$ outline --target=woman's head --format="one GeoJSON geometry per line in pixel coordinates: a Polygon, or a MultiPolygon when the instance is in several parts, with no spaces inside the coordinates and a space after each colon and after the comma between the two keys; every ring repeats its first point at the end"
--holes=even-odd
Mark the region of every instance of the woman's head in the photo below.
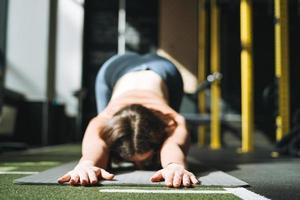
{"type": "Polygon", "coordinates": [[[160,112],[151,110],[143,106],[137,104],[133,104],[123,108],[114,115],[107,126],[104,130],[103,134],[103,138],[108,145],[111,151],[111,156],[114,161],[118,162],[123,160],[136,162],[143,163],[143,161],[151,159],[156,152],[158,151],[166,136],[166,127],[169,120],[164,116],[160,112]]]}

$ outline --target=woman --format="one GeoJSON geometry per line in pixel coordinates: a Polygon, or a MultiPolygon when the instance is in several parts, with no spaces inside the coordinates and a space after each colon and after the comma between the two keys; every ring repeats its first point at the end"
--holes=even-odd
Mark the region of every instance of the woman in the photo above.
{"type": "Polygon", "coordinates": [[[167,186],[171,187],[190,186],[199,182],[194,175],[187,170],[186,157],[188,151],[190,138],[187,130],[184,118],[176,112],[178,111],[183,93],[183,84],[181,75],[173,64],[169,61],[155,54],[149,54],[142,56],[135,53],[127,53],[124,55],[118,55],[114,56],[104,63],[97,76],[96,83],[96,96],[98,115],[90,121],[85,133],[82,144],[82,156],[79,162],[75,168],[60,178],[57,182],[62,183],[68,182],[72,185],[92,185],[97,183],[99,179],[105,179],[109,180],[113,179],[114,175],[106,171],[111,162],[129,161],[134,163],[137,168],[145,168],[156,161],[160,162],[161,169],[154,174],[151,178],[152,182],[164,181],[167,186]]]}

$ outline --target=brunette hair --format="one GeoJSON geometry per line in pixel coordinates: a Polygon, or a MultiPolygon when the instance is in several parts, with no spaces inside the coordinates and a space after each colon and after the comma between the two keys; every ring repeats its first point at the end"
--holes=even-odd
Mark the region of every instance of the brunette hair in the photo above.
{"type": "Polygon", "coordinates": [[[163,115],[161,112],[152,110],[138,104],[133,104],[123,108],[116,113],[115,113],[113,117],[103,131],[103,138],[109,147],[110,149],[110,156],[113,162],[121,162],[119,161],[129,160],[129,158],[136,154],[142,154],[148,152],[152,150],[154,154],[159,150],[166,137],[166,130],[169,120],[172,120],[167,116],[163,115]]]}

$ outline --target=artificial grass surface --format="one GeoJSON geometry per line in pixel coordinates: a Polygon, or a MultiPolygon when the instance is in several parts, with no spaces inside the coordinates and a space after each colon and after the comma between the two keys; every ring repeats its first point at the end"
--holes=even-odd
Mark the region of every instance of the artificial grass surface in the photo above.
{"type": "MultiPolygon", "coordinates": [[[[118,188],[127,189],[158,189],[158,187],[124,187],[120,186],[116,187],[107,186],[95,187],[78,187],[53,185],[49,186],[41,185],[17,185],[12,183],[14,179],[22,177],[24,175],[0,175],[0,199],[55,199],[94,199],[117,199],[121,200],[131,199],[146,200],[150,199],[154,200],[159,199],[169,200],[186,199],[190,199],[201,200],[205,199],[218,200],[216,199],[235,200],[239,198],[231,194],[146,194],[124,193],[103,193],[99,192],[99,189],[114,189],[118,188]]],[[[222,188],[196,187],[198,188],[183,188],[179,190],[199,189],[204,190],[217,190],[222,191],[222,188]]],[[[169,188],[164,187],[160,187],[159,189],[168,190],[169,188]]]]}
{"type": "MultiPolygon", "coordinates": [[[[154,187],[152,186],[148,187],[144,186],[140,187],[118,186],[74,187],[66,185],[63,186],[59,185],[17,185],[13,183],[14,179],[20,178],[27,175],[16,175],[0,174],[0,199],[73,199],[118,199],[122,200],[129,199],[139,199],[143,200],[154,199],[152,200],[161,199],[167,200],[188,199],[202,200],[205,199],[224,199],[229,200],[240,199],[232,194],[163,194],[153,193],[149,194],[131,193],[101,193],[98,189],[152,189],[150,190],[157,189],[167,190],[170,188],[164,187],[154,187]]],[[[40,150],[23,152],[21,153],[16,152],[7,154],[0,155],[0,171],[42,171],[62,164],[74,160],[78,160],[80,156],[80,145],[67,145],[65,146],[60,146],[51,148],[47,148],[40,150]]],[[[180,190],[215,190],[222,191],[222,187],[207,187],[199,186],[194,188],[180,188],[180,190]]]]}
{"type": "Polygon", "coordinates": [[[48,169],[59,165],[63,163],[62,162],[46,161],[38,162],[8,162],[0,163],[0,171],[8,171],[6,170],[13,171],[33,171],[38,172],[43,171],[48,169]]]}

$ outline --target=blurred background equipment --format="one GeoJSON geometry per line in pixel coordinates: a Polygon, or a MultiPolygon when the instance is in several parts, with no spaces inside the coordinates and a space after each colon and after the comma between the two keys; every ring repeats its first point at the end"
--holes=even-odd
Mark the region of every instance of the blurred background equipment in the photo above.
{"type": "Polygon", "coordinates": [[[183,1],[179,0],[89,0],[35,1],[2,0],[0,4],[0,48],[0,110],[2,110],[0,126],[0,142],[18,142],[34,146],[58,144],[68,142],[80,142],[89,120],[96,115],[94,84],[96,73],[107,59],[118,52],[132,51],[140,53],[157,52],[174,62],[183,75],[185,94],[180,111],[188,120],[194,142],[203,145],[209,144],[213,149],[218,149],[223,145],[228,146],[231,142],[226,140],[229,132],[238,141],[244,152],[251,151],[256,141],[255,137],[260,133],[272,144],[281,137],[293,130],[295,125],[290,123],[290,129],[281,126],[288,123],[289,117],[294,116],[299,104],[300,97],[298,79],[300,58],[297,54],[299,50],[299,1],[246,0],[238,1],[218,0],[214,1],[200,0],[183,1]],[[246,61],[241,57],[241,51],[253,58],[246,61]],[[247,76],[241,78],[241,74],[247,75],[251,71],[253,80],[247,76]],[[280,79],[281,72],[290,75],[280,79]],[[249,60],[252,62],[252,66],[245,67],[249,60]],[[248,112],[242,112],[242,107],[247,108],[248,112]],[[242,72],[246,67],[249,72],[242,72]],[[249,42],[252,38],[252,48],[249,42]],[[243,118],[243,113],[249,117],[243,118]]]}

